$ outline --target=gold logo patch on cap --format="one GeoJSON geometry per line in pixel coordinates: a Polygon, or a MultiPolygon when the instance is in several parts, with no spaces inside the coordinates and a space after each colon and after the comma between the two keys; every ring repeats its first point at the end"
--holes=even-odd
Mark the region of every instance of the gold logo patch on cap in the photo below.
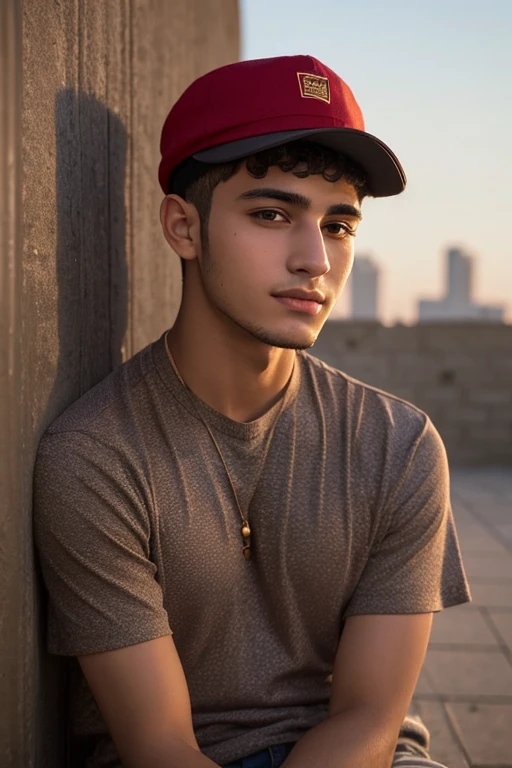
{"type": "Polygon", "coordinates": [[[302,98],[315,98],[330,103],[330,91],[328,78],[312,74],[299,72],[297,73],[302,98]]]}

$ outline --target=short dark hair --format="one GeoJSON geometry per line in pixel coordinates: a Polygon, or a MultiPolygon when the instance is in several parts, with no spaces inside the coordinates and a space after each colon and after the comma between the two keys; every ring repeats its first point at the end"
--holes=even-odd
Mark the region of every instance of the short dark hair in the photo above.
{"type": "Polygon", "coordinates": [[[213,193],[217,185],[230,179],[244,163],[249,174],[255,178],[260,179],[265,177],[270,167],[278,167],[285,172],[290,172],[300,178],[318,174],[328,181],[335,182],[342,178],[355,187],[360,202],[369,194],[367,181],[365,173],[354,161],[332,149],[306,141],[295,141],[264,150],[248,157],[239,160],[207,166],[201,175],[187,186],[184,196],[186,201],[192,203],[197,209],[201,224],[201,235],[204,245],[207,241],[206,237],[213,193]]]}

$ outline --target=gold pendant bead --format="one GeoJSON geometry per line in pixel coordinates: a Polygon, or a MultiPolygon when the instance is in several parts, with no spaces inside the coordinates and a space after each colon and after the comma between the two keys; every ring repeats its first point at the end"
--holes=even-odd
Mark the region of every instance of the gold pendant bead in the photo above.
{"type": "Polygon", "coordinates": [[[241,528],[241,531],[242,537],[246,538],[250,537],[251,533],[251,529],[247,523],[244,523],[241,528]]]}
{"type": "Polygon", "coordinates": [[[244,558],[248,561],[252,559],[251,558],[252,556],[250,547],[247,545],[242,549],[244,558]]]}

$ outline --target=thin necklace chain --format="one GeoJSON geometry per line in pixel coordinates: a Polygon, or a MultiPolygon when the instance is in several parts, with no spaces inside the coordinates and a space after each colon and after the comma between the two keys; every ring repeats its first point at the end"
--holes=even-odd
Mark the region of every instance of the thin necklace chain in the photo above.
{"type": "MultiPolygon", "coordinates": [[[[251,530],[248,519],[248,511],[258,487],[277,423],[281,415],[284,405],[286,395],[286,391],[281,398],[281,405],[269,431],[263,451],[263,456],[257,473],[255,482],[247,504],[247,511],[245,515],[243,510],[226,462],[216,439],[211,429],[191,396],[190,398],[195,411],[208,433],[217,452],[225,471],[241,521],[241,526],[240,530],[243,544],[242,549],[243,556],[247,561],[251,560],[252,555],[251,544],[251,530]]],[[[192,396],[193,394],[189,387],[185,383],[178,369],[171,352],[168,342],[168,332],[165,335],[165,345],[168,358],[179,381],[183,388],[192,396]]]]}

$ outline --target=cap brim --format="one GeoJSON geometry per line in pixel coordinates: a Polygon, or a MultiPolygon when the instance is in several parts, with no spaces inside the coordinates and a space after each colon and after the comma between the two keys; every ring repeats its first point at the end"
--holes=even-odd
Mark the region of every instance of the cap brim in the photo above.
{"type": "Polygon", "coordinates": [[[211,164],[227,162],[240,159],[265,149],[269,149],[284,143],[301,139],[306,139],[330,148],[345,155],[357,163],[366,174],[370,194],[375,197],[384,197],[399,194],[406,186],[406,175],[396,156],[382,141],[370,134],[363,131],[346,128],[326,129],[322,128],[287,131],[250,137],[203,150],[193,155],[194,159],[203,163],[211,164]]]}

